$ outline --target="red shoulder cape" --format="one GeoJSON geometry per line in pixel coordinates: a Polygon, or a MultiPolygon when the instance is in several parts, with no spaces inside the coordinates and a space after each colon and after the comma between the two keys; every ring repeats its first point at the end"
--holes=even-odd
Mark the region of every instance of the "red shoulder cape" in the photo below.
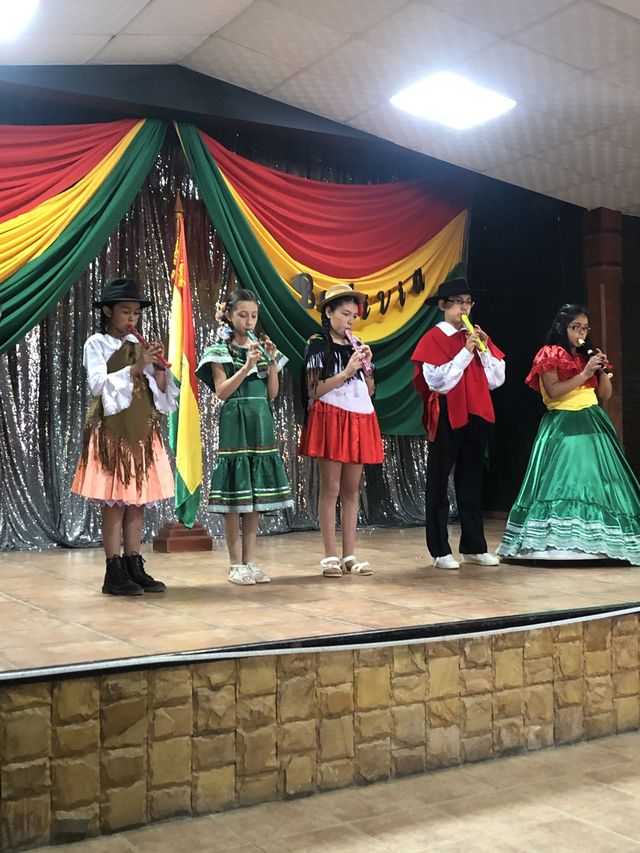
{"type": "MultiPolygon", "coordinates": [[[[427,363],[439,366],[449,363],[464,346],[464,340],[460,334],[448,335],[436,326],[425,333],[418,343],[411,358],[415,365],[413,381],[414,386],[424,401],[423,423],[430,439],[434,441],[439,417],[439,394],[428,387],[422,371],[422,364],[427,363]]],[[[470,415],[476,415],[491,423],[496,421],[486,376],[479,357],[475,353],[472,361],[465,369],[458,384],[447,393],[447,406],[450,425],[454,430],[468,424],[470,415]]],[[[504,353],[489,339],[487,343],[490,353],[499,359],[504,359],[504,353]]]]}

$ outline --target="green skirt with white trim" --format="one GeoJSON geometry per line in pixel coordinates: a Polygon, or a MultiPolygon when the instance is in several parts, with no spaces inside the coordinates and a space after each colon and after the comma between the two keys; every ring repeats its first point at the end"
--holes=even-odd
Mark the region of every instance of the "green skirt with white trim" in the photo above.
{"type": "Polygon", "coordinates": [[[640,565],[640,486],[625,456],[612,423],[601,407],[596,405],[577,411],[550,410],[542,418],[520,492],[510,512],[503,538],[497,550],[499,556],[525,559],[576,559],[603,558],[627,560],[634,565],[640,565]]]}
{"type": "Polygon", "coordinates": [[[240,513],[274,511],[293,507],[291,491],[280,453],[276,446],[273,417],[267,397],[235,396],[228,399],[221,407],[218,458],[213,471],[207,511],[218,513],[240,513]]]}

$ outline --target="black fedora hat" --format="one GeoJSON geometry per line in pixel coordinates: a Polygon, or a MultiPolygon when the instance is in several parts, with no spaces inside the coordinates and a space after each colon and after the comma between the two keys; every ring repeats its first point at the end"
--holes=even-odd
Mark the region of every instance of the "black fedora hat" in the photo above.
{"type": "Polygon", "coordinates": [[[473,298],[484,291],[471,288],[465,278],[461,276],[456,277],[445,281],[439,285],[437,292],[426,300],[426,304],[436,305],[440,299],[446,300],[464,294],[468,294],[473,298]]]}
{"type": "Polygon", "coordinates": [[[148,307],[152,305],[152,301],[143,298],[140,294],[138,285],[136,281],[127,277],[111,279],[107,281],[103,287],[101,298],[93,302],[93,307],[101,307],[106,304],[111,305],[119,302],[130,301],[140,303],[140,307],[148,307]]]}

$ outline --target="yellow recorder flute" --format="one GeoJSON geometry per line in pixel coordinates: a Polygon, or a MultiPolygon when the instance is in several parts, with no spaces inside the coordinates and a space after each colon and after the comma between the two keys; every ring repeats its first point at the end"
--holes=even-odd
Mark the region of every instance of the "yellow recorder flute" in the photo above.
{"type": "MultiPolygon", "coordinates": [[[[469,318],[466,314],[462,314],[461,317],[462,322],[470,333],[475,333],[475,330],[469,319],[469,318]]],[[[478,347],[481,351],[486,353],[488,350],[484,342],[480,338],[478,341],[478,347]]]]}

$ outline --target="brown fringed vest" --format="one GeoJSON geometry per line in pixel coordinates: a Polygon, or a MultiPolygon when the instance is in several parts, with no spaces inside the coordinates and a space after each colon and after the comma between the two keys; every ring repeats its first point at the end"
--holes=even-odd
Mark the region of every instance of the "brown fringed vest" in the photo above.
{"type": "MultiPolygon", "coordinates": [[[[153,439],[159,435],[159,423],[151,391],[146,380],[143,376],[135,378],[131,405],[117,414],[105,417],[101,397],[95,397],[88,411],[82,451],[82,465],[87,466],[90,437],[95,434],[99,465],[105,470],[115,475],[125,486],[129,486],[133,461],[137,490],[141,491],[147,467],[153,460],[153,439]]],[[[136,362],[140,345],[126,340],[120,349],[110,357],[107,363],[107,373],[113,373],[136,362]]]]}

